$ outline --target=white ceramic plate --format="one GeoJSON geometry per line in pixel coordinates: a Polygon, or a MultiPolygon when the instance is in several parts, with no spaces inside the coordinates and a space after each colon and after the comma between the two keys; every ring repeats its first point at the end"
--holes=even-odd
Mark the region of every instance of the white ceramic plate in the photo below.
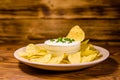
{"type": "MultiPolygon", "coordinates": [[[[25,47],[23,47],[19,49],[14,52],[14,57],[20,61],[26,64],[27,65],[37,68],[48,70],[62,71],[66,71],[75,70],[86,68],[94,65],[99,63],[103,61],[109,57],[109,51],[103,48],[98,46],[94,46],[100,53],[101,55],[102,53],[102,57],[98,59],[91,62],[76,64],[47,64],[35,62],[31,62],[28,60],[21,57],[20,57],[18,53],[23,52],[25,49],[25,47]]],[[[40,44],[38,45],[42,45],[44,44],[40,44]]]]}

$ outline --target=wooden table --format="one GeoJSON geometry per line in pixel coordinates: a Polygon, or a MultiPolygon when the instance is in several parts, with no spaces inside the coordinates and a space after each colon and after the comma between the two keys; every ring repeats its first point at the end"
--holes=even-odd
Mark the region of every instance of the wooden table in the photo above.
{"type": "Polygon", "coordinates": [[[48,71],[34,68],[26,65],[20,62],[14,58],[13,54],[15,50],[26,45],[27,44],[15,44],[17,45],[10,44],[4,45],[6,44],[1,44],[0,47],[0,80],[120,80],[120,50],[120,46],[116,46],[102,45],[101,46],[109,50],[110,52],[110,57],[108,59],[101,63],[89,68],[75,71],[64,72],[48,71]]]}
{"type": "Polygon", "coordinates": [[[17,0],[0,0],[0,80],[120,80],[120,5],[120,1],[118,0],[113,0],[115,1],[109,0],[77,0],[73,1],[67,0],[17,0]],[[90,41],[94,44],[105,48],[109,50],[110,52],[110,56],[108,59],[101,63],[92,67],[85,69],[75,71],[63,72],[48,71],[39,69],[33,68],[24,64],[20,62],[14,58],[13,54],[15,50],[28,44],[29,43],[38,43],[42,42],[47,39],[56,38],[59,36],[66,36],[66,35],[70,29],[73,25],[78,25],[85,31],[86,35],[86,39],[90,39],[90,41]]]}

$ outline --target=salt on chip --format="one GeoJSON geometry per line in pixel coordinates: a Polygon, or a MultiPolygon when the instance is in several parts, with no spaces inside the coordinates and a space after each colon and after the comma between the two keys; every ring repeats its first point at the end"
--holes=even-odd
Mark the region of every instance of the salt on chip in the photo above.
{"type": "Polygon", "coordinates": [[[81,62],[81,52],[76,52],[78,53],[70,54],[68,56],[68,60],[69,60],[71,64],[76,64],[81,62]]]}

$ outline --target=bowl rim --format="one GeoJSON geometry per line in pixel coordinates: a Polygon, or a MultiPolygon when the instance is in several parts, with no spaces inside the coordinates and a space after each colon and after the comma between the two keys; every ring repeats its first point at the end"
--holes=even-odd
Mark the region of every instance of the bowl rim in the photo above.
{"type": "MultiPolygon", "coordinates": [[[[18,51],[22,51],[26,48],[24,47],[20,48],[15,51],[14,53],[14,57],[18,60],[24,63],[27,63],[36,65],[49,66],[62,66],[60,67],[65,66],[63,67],[67,66],[65,67],[70,66],[80,66],[91,65],[99,63],[107,59],[109,56],[110,55],[108,50],[102,47],[94,45],[95,48],[100,51],[100,54],[102,54],[102,57],[96,60],[89,62],[82,63],[76,64],[49,64],[34,62],[32,62],[24,58],[20,57],[18,53],[20,52],[18,51]]],[[[36,44],[39,45],[44,45],[42,44],[36,44]]]]}

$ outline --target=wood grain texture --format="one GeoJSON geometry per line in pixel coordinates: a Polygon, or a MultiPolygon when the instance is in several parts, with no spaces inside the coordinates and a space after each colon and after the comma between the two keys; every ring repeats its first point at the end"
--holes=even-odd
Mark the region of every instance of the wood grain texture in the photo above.
{"type": "Polygon", "coordinates": [[[1,45],[0,48],[0,80],[31,80],[61,80],[107,80],[105,79],[112,80],[120,80],[120,60],[119,56],[120,56],[119,52],[120,50],[119,46],[110,46],[102,45],[102,46],[110,51],[110,57],[106,60],[103,62],[92,67],[80,70],[67,72],[61,72],[49,71],[38,69],[33,68],[28,66],[24,64],[19,62],[19,61],[14,58],[13,54],[15,50],[21,47],[25,46],[25,44],[20,45],[16,45],[10,44],[12,45],[8,44],[10,45],[1,45]]]}
{"type": "Polygon", "coordinates": [[[23,18],[61,18],[68,19],[85,18],[116,18],[120,18],[120,1],[118,0],[99,0],[101,1],[95,0],[76,0],[72,1],[68,0],[16,0],[0,0],[0,18],[18,18],[16,19],[23,18]]]}
{"type": "Polygon", "coordinates": [[[72,20],[54,19],[30,19],[32,20],[26,19],[11,19],[7,20],[0,20],[0,43],[39,43],[45,41],[47,39],[53,38],[62,37],[66,36],[69,31],[73,26],[78,25],[83,29],[86,34],[86,39],[90,39],[92,41],[97,42],[101,42],[101,44],[108,44],[112,45],[115,44],[120,45],[120,24],[120,20],[87,20],[72,20]]]}
{"type": "Polygon", "coordinates": [[[120,1],[118,0],[65,0],[0,0],[0,80],[54,80],[120,80],[120,52],[119,54],[120,48],[120,5],[120,1]],[[90,42],[93,44],[104,47],[110,51],[110,57],[105,61],[99,64],[89,68],[81,70],[76,71],[64,72],[59,72],[49,71],[38,69],[33,68],[26,65],[20,62],[14,58],[13,54],[15,50],[21,47],[25,46],[30,43],[41,43],[45,41],[47,39],[61,37],[66,36],[69,31],[74,25],[78,25],[85,31],[86,35],[86,39],[90,39],[90,42]]]}

